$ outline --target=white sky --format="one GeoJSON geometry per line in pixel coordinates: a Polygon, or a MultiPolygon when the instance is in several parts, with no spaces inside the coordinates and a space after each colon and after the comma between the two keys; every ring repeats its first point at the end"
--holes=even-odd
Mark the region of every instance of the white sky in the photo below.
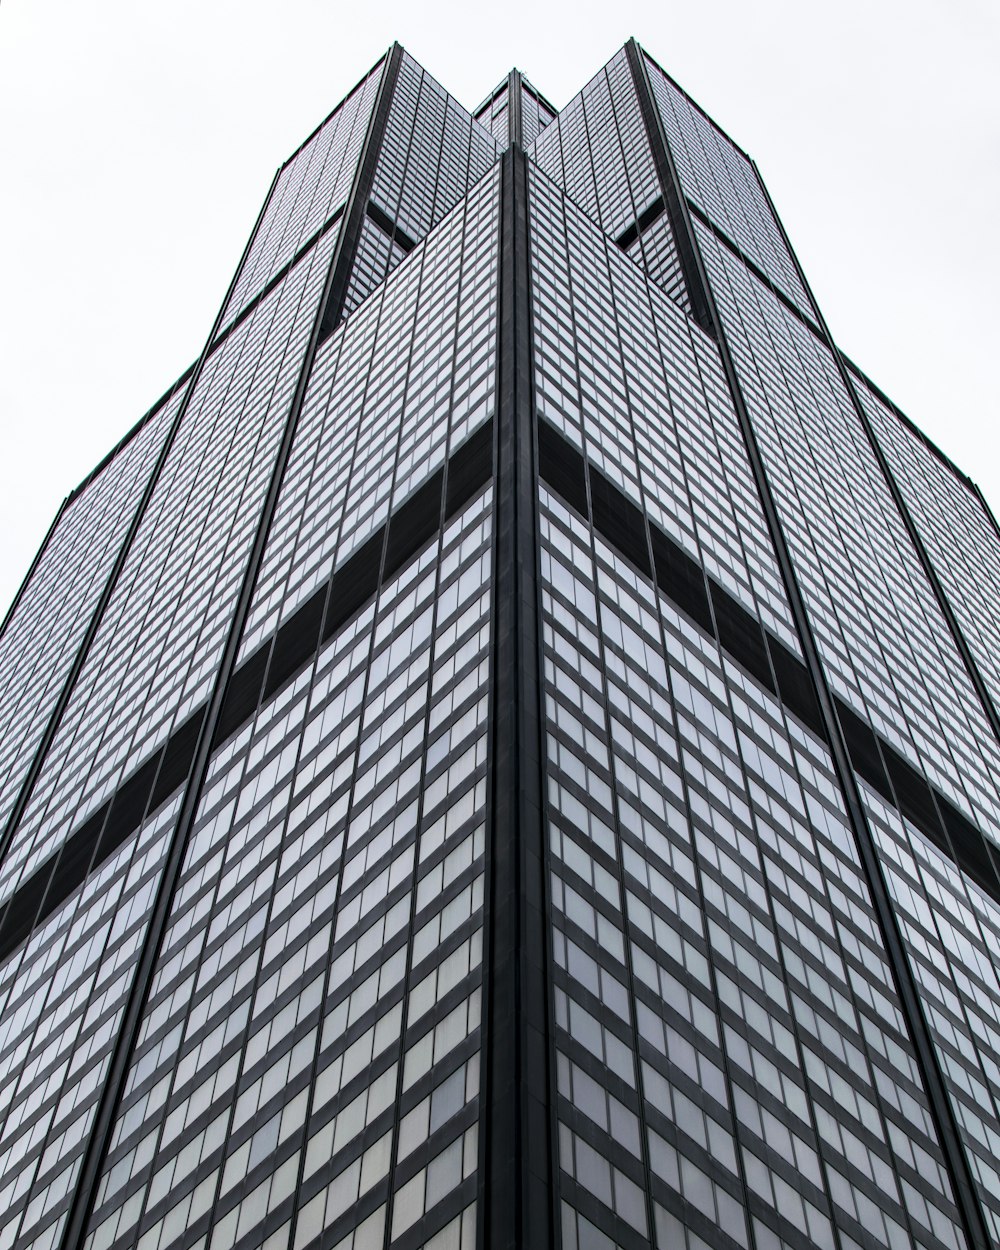
{"type": "Polygon", "coordinates": [[[629,5],[503,0],[497,4],[378,0],[373,4],[259,0],[1,0],[0,31],[0,614],[12,598],[61,500],[199,353],[276,167],[396,38],[466,106],[473,107],[515,63],[559,107],[633,34],[757,161],[838,344],[981,486],[1000,513],[1000,439],[996,383],[1000,268],[1000,5],[991,0],[843,0],[835,6],[800,0],[647,0],[629,5]]]}

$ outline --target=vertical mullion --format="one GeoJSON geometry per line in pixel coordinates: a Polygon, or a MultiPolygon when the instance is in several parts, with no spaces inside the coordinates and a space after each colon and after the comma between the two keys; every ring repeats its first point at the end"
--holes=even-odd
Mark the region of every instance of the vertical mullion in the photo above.
{"type": "Polygon", "coordinates": [[[508,146],[519,150],[524,147],[523,138],[523,128],[521,102],[521,79],[520,72],[515,68],[510,71],[508,79],[507,101],[508,105],[508,146]]]}
{"type": "Polygon", "coordinates": [[[530,296],[528,270],[527,160],[520,147],[509,147],[501,163],[499,376],[496,445],[495,559],[489,822],[489,952],[487,998],[487,1094],[485,1098],[482,1241],[493,1250],[541,1250],[554,1244],[549,1005],[547,966],[549,940],[543,815],[536,460],[531,378],[530,296]]]}
{"type": "Polygon", "coordinates": [[[342,322],[354,259],[366,214],[389,113],[402,60],[403,48],[395,42],[388,53],[385,73],[373,110],[371,120],[339,234],[331,267],[331,281],[320,305],[318,347],[342,322]]]}
{"type": "Polygon", "coordinates": [[[651,152],[660,183],[671,231],[673,235],[693,317],[700,327],[717,341],[721,332],[716,311],[711,300],[704,268],[680,183],[673,168],[642,61],[643,53],[634,38],[626,43],[626,54],[644,123],[648,134],[651,152]]]}

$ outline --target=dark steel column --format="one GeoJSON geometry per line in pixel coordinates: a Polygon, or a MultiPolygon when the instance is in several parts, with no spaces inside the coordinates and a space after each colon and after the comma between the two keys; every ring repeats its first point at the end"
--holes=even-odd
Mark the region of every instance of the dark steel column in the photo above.
{"type": "Polygon", "coordinates": [[[948,1165],[964,1230],[972,1250],[989,1250],[991,1243],[960,1134],[891,900],[891,896],[868,824],[855,775],[794,568],[749,412],[744,399],[722,321],[708,278],[661,120],[656,106],[642,52],[635,40],[629,40],[628,55],[667,203],[669,193],[680,206],[693,252],[694,270],[692,275],[709,316],[748,455],[806,663],[817,696],[821,720],[876,913],[943,1150],[948,1165]]]}
{"type": "Polygon", "coordinates": [[[701,259],[679,181],[671,172],[672,165],[656,106],[642,59],[643,53],[633,37],[626,45],[626,54],[660,183],[663,197],[694,319],[711,337],[718,338],[717,321],[710,303],[701,259]]]}
{"type": "MultiPolygon", "coordinates": [[[[354,258],[357,230],[349,234],[345,226],[338,237],[260,515],[228,636],[199,735],[179,814],[154,903],[146,937],[129,994],[59,1250],[82,1250],[92,1207],[139,1029],[207,772],[222,709],[235,666],[241,640],[316,352],[324,336],[323,329],[332,300],[339,298],[342,303],[354,258]]],[[[347,206],[346,218],[359,224],[365,208],[402,57],[401,45],[394,44],[385,59],[382,77],[347,206]]]]}
{"type": "Polygon", "coordinates": [[[551,1169],[549,997],[547,979],[548,920],[543,817],[541,710],[539,656],[537,474],[532,389],[527,214],[527,159],[520,147],[511,147],[501,159],[499,388],[497,420],[490,789],[488,843],[489,883],[488,907],[489,955],[486,985],[486,1091],[483,1115],[482,1243],[492,1250],[545,1250],[555,1244],[551,1169]]]}
{"type": "Polygon", "coordinates": [[[331,266],[331,281],[322,303],[318,345],[325,341],[341,322],[356,250],[370,198],[375,173],[404,50],[397,41],[388,52],[385,72],[373,110],[358,166],[347,203],[331,266]]]}
{"type": "Polygon", "coordinates": [[[519,150],[524,147],[523,136],[521,82],[520,72],[515,68],[510,71],[508,79],[508,134],[509,146],[519,150]]]}

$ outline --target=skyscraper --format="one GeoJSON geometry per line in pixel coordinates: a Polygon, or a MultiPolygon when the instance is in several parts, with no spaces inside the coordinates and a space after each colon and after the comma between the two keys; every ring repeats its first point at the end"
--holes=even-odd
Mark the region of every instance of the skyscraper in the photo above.
{"type": "Polygon", "coordinates": [[[982,1248],[1000,1244],[1000,639],[1000,533],[980,493],[834,345],[753,163],[632,40],[559,112],[516,70],[470,115],[396,45],[279,169],[200,358],[65,502],[2,628],[0,918],[0,1250],[497,1248],[982,1248]]]}

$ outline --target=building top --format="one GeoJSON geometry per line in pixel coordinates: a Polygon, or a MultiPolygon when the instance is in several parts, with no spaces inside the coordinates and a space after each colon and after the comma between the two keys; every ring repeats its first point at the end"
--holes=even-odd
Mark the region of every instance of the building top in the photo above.
{"type": "MultiPolygon", "coordinates": [[[[473,111],[471,117],[493,135],[499,153],[510,141],[510,86],[516,80],[521,90],[520,110],[523,146],[537,159],[536,140],[543,130],[561,115],[578,107],[585,93],[592,90],[603,70],[560,111],[519,71],[515,67],[473,111]]],[[[790,300],[785,292],[729,234],[726,226],[692,199],[692,208],[718,237],[760,276],[813,333],[820,334],[810,301],[802,296],[790,300]]],[[[982,502],[982,496],[972,479],[890,399],[858,365],[848,360],[852,372],[885,406],[900,421],[909,434],[919,439],[947,470],[982,502]]],[[[80,483],[67,496],[62,507],[72,503],[190,377],[197,363],[192,363],[80,483]]],[[[725,145],[727,149],[739,155],[756,176],[756,167],[749,155],[718,124],[715,119],[645,52],[643,57],[656,68],[658,76],[725,145]]],[[[336,118],[346,102],[354,98],[384,63],[384,58],[375,64],[280,166],[275,177],[279,178],[336,118]]],[[[234,327],[233,322],[212,343],[213,350],[234,327]]],[[[455,108],[462,108],[450,97],[455,108]]]]}

